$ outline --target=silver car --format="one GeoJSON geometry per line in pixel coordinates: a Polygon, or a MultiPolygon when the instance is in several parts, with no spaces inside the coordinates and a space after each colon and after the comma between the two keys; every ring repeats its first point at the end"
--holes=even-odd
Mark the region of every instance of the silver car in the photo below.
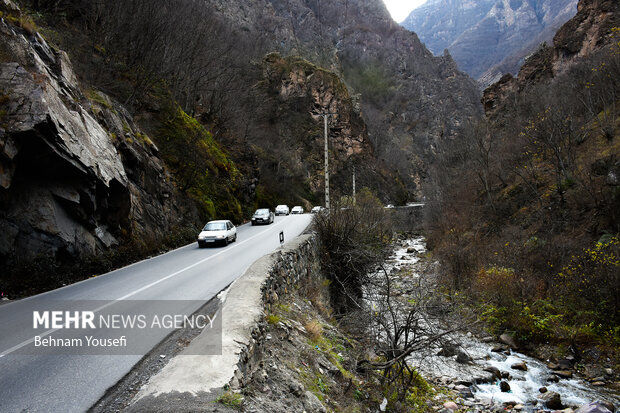
{"type": "Polygon", "coordinates": [[[275,219],[275,215],[270,209],[266,208],[260,208],[262,209],[257,209],[253,216],[251,220],[251,225],[253,226],[259,224],[269,224],[273,223],[275,219]]]}

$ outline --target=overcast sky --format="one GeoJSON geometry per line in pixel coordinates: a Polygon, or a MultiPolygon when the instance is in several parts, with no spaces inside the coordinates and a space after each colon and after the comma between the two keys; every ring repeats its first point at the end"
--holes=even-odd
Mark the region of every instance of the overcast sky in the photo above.
{"type": "Polygon", "coordinates": [[[393,19],[397,22],[402,22],[409,14],[412,10],[418,7],[426,2],[426,0],[383,0],[392,16],[393,19]]]}

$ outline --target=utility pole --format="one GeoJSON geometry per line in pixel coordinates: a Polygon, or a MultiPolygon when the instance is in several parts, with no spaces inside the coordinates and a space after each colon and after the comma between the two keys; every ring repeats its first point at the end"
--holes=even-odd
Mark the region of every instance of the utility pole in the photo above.
{"type": "Polygon", "coordinates": [[[325,159],[324,161],[325,175],[325,207],[329,212],[330,206],[329,179],[329,164],[328,131],[328,116],[335,114],[331,113],[325,113],[325,114],[320,115],[324,117],[324,134],[325,138],[324,145],[324,155],[325,159]]]}
{"type": "Polygon", "coordinates": [[[355,165],[353,165],[352,187],[353,204],[355,205],[356,203],[356,178],[355,165]]]}

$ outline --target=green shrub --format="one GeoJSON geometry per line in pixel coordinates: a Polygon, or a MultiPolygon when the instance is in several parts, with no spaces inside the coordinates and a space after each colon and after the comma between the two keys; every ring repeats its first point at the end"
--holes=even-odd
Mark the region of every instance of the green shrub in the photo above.
{"type": "Polygon", "coordinates": [[[216,400],[216,402],[228,407],[239,410],[242,408],[244,399],[242,395],[240,394],[228,391],[220,395],[216,400]]]}

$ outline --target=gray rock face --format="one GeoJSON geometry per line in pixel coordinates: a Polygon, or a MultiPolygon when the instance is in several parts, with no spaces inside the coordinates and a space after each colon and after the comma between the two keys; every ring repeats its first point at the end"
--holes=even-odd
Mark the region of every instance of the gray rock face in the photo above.
{"type": "Polygon", "coordinates": [[[52,49],[40,35],[29,33],[2,20],[0,24],[0,36],[6,55],[0,66],[0,214],[0,261],[5,262],[15,255],[25,258],[42,254],[66,258],[103,251],[138,234],[155,237],[162,234],[181,218],[172,198],[173,190],[154,145],[133,138],[141,135],[126,110],[103,95],[97,94],[99,103],[90,102],[83,94],[66,53],[52,49]]]}
{"type": "Polygon", "coordinates": [[[304,406],[308,412],[318,413],[322,413],[326,411],[325,407],[322,404],[316,395],[309,391],[306,391],[304,395],[304,406]]]}
{"type": "Polygon", "coordinates": [[[448,49],[462,70],[474,77],[482,80],[488,85],[502,76],[502,71],[516,73],[524,57],[533,51],[540,42],[550,40],[557,29],[576,13],[577,0],[487,0],[479,1],[433,0],[412,12],[401,25],[417,33],[433,53],[438,54],[448,49]]]}
{"type": "Polygon", "coordinates": [[[232,2],[224,0],[208,0],[213,9],[232,25],[266,40],[265,54],[274,50],[283,55],[301,55],[304,59],[335,72],[342,76],[368,127],[368,134],[377,157],[387,162],[398,171],[411,192],[416,191],[433,146],[443,139],[455,138],[462,127],[469,119],[480,116],[479,91],[474,81],[458,70],[450,55],[435,57],[425,48],[416,35],[394,23],[381,0],[318,1],[310,0],[260,0],[253,2],[232,2]]]}
{"type": "Polygon", "coordinates": [[[574,412],[576,413],[611,413],[611,409],[610,411],[606,406],[599,402],[594,402],[587,404],[580,407],[574,412]]]}

